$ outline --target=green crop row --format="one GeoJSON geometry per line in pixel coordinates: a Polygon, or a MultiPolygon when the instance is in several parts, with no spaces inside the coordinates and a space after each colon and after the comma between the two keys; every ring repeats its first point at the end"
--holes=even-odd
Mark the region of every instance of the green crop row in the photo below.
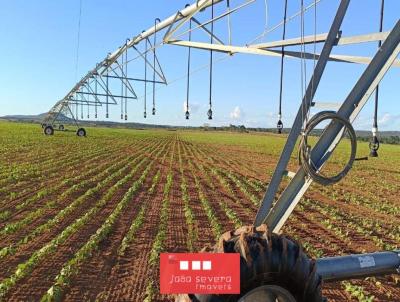
{"type": "Polygon", "coordinates": [[[234,224],[236,228],[238,228],[242,226],[243,224],[241,220],[238,217],[235,211],[230,208],[227,204],[226,202],[220,201],[219,204],[220,206],[224,211],[227,216],[234,224]]]}
{"type": "Polygon", "coordinates": [[[328,187],[319,186],[319,190],[324,193],[324,195],[336,201],[338,201],[365,207],[382,214],[389,215],[400,216],[400,206],[395,205],[394,203],[386,200],[386,198],[380,197],[379,198],[373,195],[372,192],[368,193],[364,193],[361,195],[356,193],[343,190],[343,189],[332,187],[326,188],[328,187]]]}
{"type": "MultiPolygon", "coordinates": [[[[40,225],[29,234],[13,245],[3,248],[0,252],[0,258],[4,258],[6,255],[15,253],[18,249],[21,246],[32,240],[37,236],[48,230],[52,229],[55,226],[65,217],[66,217],[79,206],[82,202],[91,197],[95,196],[97,192],[111,181],[116,178],[120,177],[123,173],[127,167],[123,167],[109,176],[98,184],[96,187],[88,191],[77,199],[72,203],[61,211],[53,218],[44,224],[40,225]]],[[[103,199],[107,200],[111,198],[113,193],[120,187],[128,181],[144,163],[146,159],[144,157],[133,169],[130,173],[120,180],[112,187],[108,191],[103,199]]],[[[132,165],[137,161],[143,157],[137,157],[132,165]]]]}
{"type": "MultiPolygon", "coordinates": [[[[109,235],[119,217],[123,212],[123,211],[132,200],[132,198],[142,186],[152,166],[151,162],[143,172],[139,179],[134,182],[133,184],[125,194],[122,199],[100,228],[90,238],[75,254],[73,258],[68,261],[63,267],[55,279],[55,283],[50,287],[46,294],[42,297],[41,301],[61,301],[64,292],[64,288],[69,285],[73,277],[79,273],[79,266],[83,264],[87,259],[93,255],[94,251],[98,249],[99,244],[109,235]]],[[[142,207],[142,215],[143,217],[144,210],[142,207]]]]}
{"type": "Polygon", "coordinates": [[[29,161],[27,166],[19,164],[14,167],[10,173],[9,171],[7,178],[0,180],[3,190],[11,191],[11,187],[4,185],[8,182],[12,185],[17,185],[25,183],[23,182],[30,183],[34,179],[38,181],[46,180],[52,177],[60,175],[60,171],[64,172],[69,169],[73,170],[77,168],[73,165],[78,165],[85,161],[102,154],[104,154],[104,150],[96,148],[73,153],[65,152],[60,156],[51,157],[47,160],[39,162],[36,165],[29,161]]]}
{"type": "Polygon", "coordinates": [[[222,232],[222,227],[218,220],[218,219],[214,210],[207,199],[202,187],[202,186],[197,176],[193,173],[196,188],[197,188],[199,199],[206,213],[208,219],[211,225],[215,238],[217,239],[221,236],[222,232]]]}
{"type": "MultiPolygon", "coordinates": [[[[172,169],[173,165],[174,153],[176,140],[175,139],[171,154],[169,166],[169,170],[167,175],[167,179],[163,191],[163,198],[160,212],[158,230],[149,255],[148,262],[150,269],[150,271],[154,271],[155,266],[158,265],[159,255],[164,248],[169,217],[169,203],[170,193],[173,183],[173,174],[172,169]]],[[[155,296],[156,292],[154,280],[150,278],[147,284],[145,292],[145,297],[144,302],[151,302],[155,296]]]]}
{"type": "MultiPolygon", "coordinates": [[[[63,243],[73,234],[77,232],[99,212],[112,198],[117,189],[119,188],[131,179],[134,173],[143,165],[148,161],[145,157],[135,167],[132,172],[117,182],[117,184],[110,188],[104,196],[88,211],[82,216],[76,219],[72,224],[67,227],[57,236],[39,250],[35,251],[28,260],[18,265],[16,270],[10,277],[3,279],[0,285],[0,298],[3,298],[16,284],[21,279],[29,275],[36,266],[43,260],[50,255],[55,252],[58,246],[63,243]]],[[[58,222],[67,213],[63,211],[62,215],[58,215],[48,224],[41,226],[41,231],[48,229],[58,222]]],[[[122,175],[122,171],[121,172],[118,176],[122,175]]],[[[35,234],[38,230],[36,228],[35,234]]],[[[71,210],[73,208],[67,208],[71,210]]]]}
{"type": "MultiPolygon", "coordinates": [[[[218,172],[221,170],[214,168],[214,160],[211,158],[209,158],[211,162],[211,168],[209,168],[211,172],[211,174],[217,178],[230,197],[234,200],[237,205],[241,207],[251,216],[251,212],[249,208],[245,207],[243,207],[243,204],[239,201],[232,188],[228,180],[224,177],[226,175],[218,172]]],[[[243,223],[237,215],[237,214],[232,208],[231,209],[227,203],[228,202],[221,201],[218,203],[220,207],[224,212],[229,219],[235,226],[237,228],[242,227],[243,223]]],[[[198,151],[197,148],[196,151],[198,151]]]]}
{"type": "MultiPolygon", "coordinates": [[[[68,178],[62,181],[58,184],[49,188],[45,188],[40,190],[33,196],[27,199],[15,206],[16,210],[21,210],[34,203],[37,201],[42,199],[52,193],[57,192],[64,187],[68,187],[68,189],[62,193],[60,197],[65,196],[69,194],[68,192],[74,192],[76,188],[82,188],[85,186],[85,182],[87,179],[90,175],[95,174],[97,177],[101,175],[103,170],[111,163],[107,162],[104,162],[100,165],[93,166],[90,162],[86,167],[90,167],[86,173],[81,174],[81,173],[76,176],[72,178],[68,178]]],[[[118,159],[123,159],[123,154],[115,156],[118,159]]],[[[81,169],[85,171],[85,168],[81,169]]]]}
{"type": "MultiPolygon", "coordinates": [[[[82,195],[68,206],[59,212],[56,217],[68,215],[73,209],[79,205],[84,201],[89,198],[93,196],[107,184],[114,179],[113,178],[112,175],[118,176],[124,171],[129,168],[125,166],[133,157],[137,162],[138,157],[133,156],[128,158],[122,162],[117,162],[101,173],[96,175],[93,179],[88,179],[84,181],[74,185],[60,195],[59,200],[62,200],[77,191],[92,183],[97,185],[93,187],[86,191],[86,193],[82,195]],[[109,175],[104,181],[100,181],[103,177],[109,175]]],[[[51,208],[55,205],[55,201],[51,200],[45,204],[45,206],[38,209],[26,215],[22,220],[8,224],[0,231],[0,236],[5,234],[9,234],[14,233],[32,222],[45,214],[47,209],[51,208]]],[[[140,155],[140,152],[136,153],[140,155]]]]}
{"type": "MultiPolygon", "coordinates": [[[[190,198],[188,192],[188,188],[186,179],[184,173],[183,163],[181,153],[181,148],[178,149],[179,167],[181,175],[181,186],[182,198],[184,206],[184,213],[188,230],[187,245],[189,251],[193,252],[194,250],[195,243],[198,238],[198,234],[195,228],[195,217],[193,212],[190,206],[190,198]]],[[[186,153],[184,149],[184,155],[186,158],[186,153]]]]}
{"type": "Polygon", "coordinates": [[[238,197],[236,195],[228,179],[227,179],[222,175],[219,173],[217,169],[213,168],[211,168],[211,170],[212,174],[216,177],[221,184],[228,193],[229,196],[234,200],[236,204],[244,209],[244,210],[249,216],[252,215],[251,209],[247,207],[245,207],[238,197]]]}
{"type": "Polygon", "coordinates": [[[242,192],[255,206],[259,206],[260,202],[260,199],[251,192],[249,190],[244,183],[237,178],[233,173],[229,172],[218,171],[222,174],[232,180],[235,184],[242,192]]]}
{"type": "MultiPolygon", "coordinates": [[[[118,162],[111,166],[99,175],[101,178],[106,175],[108,175],[108,177],[98,183],[96,187],[90,189],[83,195],[82,195],[61,211],[57,213],[57,215],[45,223],[39,226],[30,233],[14,244],[3,248],[0,251],[0,259],[1,259],[10,254],[14,254],[18,250],[20,246],[29,242],[39,235],[55,226],[83,203],[93,197],[110,182],[119,177],[131,166],[133,167],[138,161],[144,157],[144,155],[136,156],[135,158],[136,152],[133,156],[128,158],[122,162],[118,162]],[[125,166],[127,162],[130,165],[125,166]]],[[[122,179],[126,181],[135,174],[137,169],[143,163],[143,159],[142,162],[126,176],[122,179]]],[[[51,207],[55,203],[52,201],[45,206],[51,207]]],[[[153,146],[152,145],[144,147],[144,151],[153,146]]],[[[120,181],[115,184],[115,186],[119,186],[120,181]]]]}
{"type": "MultiPolygon", "coordinates": [[[[207,198],[202,185],[199,179],[194,171],[194,166],[191,160],[188,159],[188,165],[190,169],[192,172],[193,177],[195,181],[195,186],[197,190],[200,202],[202,206],[211,225],[214,236],[217,239],[221,236],[222,232],[222,227],[218,220],[218,218],[213,208],[207,198]]],[[[193,150],[190,150],[192,154],[193,158],[195,158],[195,155],[193,154],[193,150]]]]}
{"type": "Polygon", "coordinates": [[[376,299],[375,298],[372,294],[372,296],[367,292],[365,290],[362,286],[356,285],[353,284],[347,281],[346,281],[341,282],[341,283],[345,290],[345,291],[349,293],[351,297],[355,298],[360,302],[372,302],[376,299]]]}
{"type": "MultiPolygon", "coordinates": [[[[127,233],[124,237],[118,249],[118,253],[119,257],[124,255],[126,250],[134,239],[135,234],[142,225],[144,221],[146,210],[148,206],[147,202],[141,206],[141,207],[138,213],[132,223],[127,233]]],[[[149,190],[148,191],[149,196],[151,196],[155,189],[159,181],[160,177],[160,171],[159,169],[153,178],[152,183],[152,184],[149,190]]]]}
{"type": "Polygon", "coordinates": [[[383,237],[388,237],[394,241],[399,243],[400,236],[398,230],[395,228],[389,230],[385,230],[378,222],[371,219],[367,217],[360,217],[352,213],[343,213],[340,209],[333,206],[327,206],[311,201],[306,198],[303,203],[328,217],[332,221],[339,221],[348,228],[361,234],[365,237],[373,241],[377,246],[386,250],[390,250],[397,249],[399,245],[394,245],[387,242],[383,237]]]}
{"type": "MultiPolygon", "coordinates": [[[[158,262],[159,255],[162,251],[164,247],[164,242],[165,242],[168,223],[169,211],[169,193],[172,186],[173,179],[172,178],[172,171],[167,176],[167,181],[164,188],[162,205],[160,215],[160,221],[157,234],[153,243],[149,256],[148,263],[152,269],[158,262]]],[[[146,290],[144,302],[149,302],[153,300],[155,294],[154,281],[150,279],[146,287],[146,290]]]]}

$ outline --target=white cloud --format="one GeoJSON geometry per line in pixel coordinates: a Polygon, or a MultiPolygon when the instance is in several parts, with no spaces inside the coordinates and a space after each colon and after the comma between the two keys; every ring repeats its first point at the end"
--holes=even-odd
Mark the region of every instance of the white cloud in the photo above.
{"type": "MultiPolygon", "coordinates": [[[[369,131],[372,129],[373,121],[373,116],[369,115],[362,115],[360,114],[356,119],[353,124],[354,129],[359,130],[365,130],[369,131]]],[[[378,125],[381,118],[382,117],[378,117],[378,125]]],[[[379,125],[379,129],[381,130],[381,126],[383,126],[384,125],[379,125]]]]}
{"type": "Polygon", "coordinates": [[[394,115],[389,113],[385,113],[383,116],[378,119],[378,126],[379,124],[383,126],[391,124],[394,122],[398,122],[400,119],[400,115],[394,115]]]}
{"type": "MultiPolygon", "coordinates": [[[[379,116],[378,117],[378,129],[382,131],[397,130],[400,126],[400,114],[397,114],[385,113],[379,116]]],[[[358,130],[369,130],[372,128],[373,120],[373,116],[359,116],[356,120],[354,124],[354,128],[358,130]]]]}
{"type": "Polygon", "coordinates": [[[243,113],[240,108],[239,106],[236,106],[230,114],[230,118],[233,119],[238,120],[242,118],[243,114],[243,113]]]}
{"type": "MultiPolygon", "coordinates": [[[[248,115],[246,116],[248,116],[243,122],[246,126],[251,127],[255,127],[272,128],[276,127],[276,124],[278,120],[277,115],[276,113],[270,112],[266,112],[264,113],[256,114],[252,116],[248,115]]],[[[285,119],[286,124],[289,125],[289,120],[285,119]]],[[[290,120],[294,119],[290,115],[290,120]]]]}
{"type": "MultiPolygon", "coordinates": [[[[201,107],[199,103],[195,102],[190,102],[189,105],[189,112],[192,113],[197,113],[199,111],[200,107],[201,107]]],[[[184,101],[183,104],[183,112],[186,112],[187,110],[186,101],[184,101]]]]}

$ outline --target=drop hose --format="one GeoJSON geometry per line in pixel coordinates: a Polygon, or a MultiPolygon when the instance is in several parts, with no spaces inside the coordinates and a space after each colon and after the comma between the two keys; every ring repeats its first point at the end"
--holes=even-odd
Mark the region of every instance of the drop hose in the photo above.
{"type": "MultiPolygon", "coordinates": [[[[340,116],[336,112],[330,111],[322,111],[312,117],[307,124],[300,142],[299,153],[299,160],[302,167],[306,173],[308,175],[316,182],[323,185],[330,185],[338,182],[343,179],[350,170],[355,160],[357,147],[356,134],[349,120],[340,116]],[[313,162],[311,158],[312,149],[308,142],[308,137],[317,125],[325,120],[331,120],[333,122],[341,124],[347,130],[351,144],[351,152],[349,160],[342,171],[336,175],[331,177],[326,177],[319,171],[321,167],[316,166],[313,162]]],[[[344,137],[344,130],[341,139],[344,137]]]]}

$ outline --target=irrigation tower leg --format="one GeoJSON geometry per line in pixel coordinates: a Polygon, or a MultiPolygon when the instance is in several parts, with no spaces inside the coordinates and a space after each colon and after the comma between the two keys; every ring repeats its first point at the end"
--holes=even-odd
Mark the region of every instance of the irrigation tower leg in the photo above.
{"type": "MultiPolygon", "coordinates": [[[[377,86],[400,52],[400,20],[399,20],[385,41],[355,85],[338,111],[337,114],[342,117],[348,119],[352,122],[357,116],[377,86]]],[[[296,174],[282,194],[277,202],[264,221],[272,231],[278,232],[285,222],[311,183],[312,181],[306,174],[301,166],[296,174]]],[[[340,132],[342,128],[340,124],[331,122],[325,130],[317,143],[311,152],[311,161],[315,163],[317,168],[321,168],[333,151],[335,147],[341,138],[340,132]]]]}
{"type": "Polygon", "coordinates": [[[341,25],[347,10],[350,0],[342,0],[340,4],[330,29],[321,53],[303,99],[301,106],[298,112],[290,132],[284,148],[272,178],[262,202],[254,223],[257,226],[261,225],[264,221],[267,215],[270,210],[282,178],[285,172],[291,155],[294,149],[297,139],[300,134],[303,122],[303,114],[309,110],[310,101],[313,97],[318,86],[327,63],[333,47],[334,46],[339,35],[341,25]]]}

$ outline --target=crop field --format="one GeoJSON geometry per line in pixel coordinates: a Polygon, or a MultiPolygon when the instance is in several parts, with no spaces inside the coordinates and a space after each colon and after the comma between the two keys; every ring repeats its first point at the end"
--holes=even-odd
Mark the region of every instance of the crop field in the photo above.
{"type": "MultiPolygon", "coordinates": [[[[48,301],[52,300],[77,301],[171,301],[172,297],[158,295],[158,261],[160,252],[198,251],[207,245],[213,244],[223,232],[252,223],[286,137],[270,134],[187,131],[108,129],[98,128],[88,129],[88,138],[79,138],[72,132],[58,132],[52,137],[44,136],[39,125],[0,122],[0,301],[48,301]]],[[[400,248],[400,146],[382,145],[379,158],[357,162],[347,177],[337,185],[326,187],[313,184],[283,229],[283,233],[301,242],[310,257],[329,256],[400,248]]],[[[331,301],[400,301],[400,280],[395,275],[324,284],[324,295],[331,301]]],[[[366,143],[358,143],[358,156],[366,156],[369,151],[366,143]]],[[[298,163],[294,153],[290,170],[295,171],[298,163]]]]}

